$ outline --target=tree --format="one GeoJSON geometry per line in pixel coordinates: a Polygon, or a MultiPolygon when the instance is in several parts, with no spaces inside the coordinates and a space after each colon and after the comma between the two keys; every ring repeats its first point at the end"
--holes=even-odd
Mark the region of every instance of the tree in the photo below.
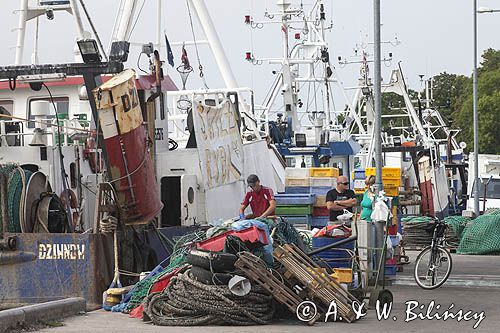
{"type": "Polygon", "coordinates": [[[463,101],[463,97],[470,85],[470,78],[462,75],[451,74],[444,72],[437,75],[432,78],[433,96],[432,107],[439,110],[444,119],[451,121],[451,115],[462,107],[463,101]]]}
{"type": "MultiPolygon", "coordinates": [[[[488,71],[482,70],[478,80],[478,117],[479,121],[478,125],[479,153],[500,154],[500,66],[496,69],[488,71]]],[[[466,142],[472,151],[473,144],[473,115],[472,92],[468,89],[466,95],[466,99],[460,110],[457,110],[453,115],[455,122],[462,130],[458,138],[466,142]]]]}

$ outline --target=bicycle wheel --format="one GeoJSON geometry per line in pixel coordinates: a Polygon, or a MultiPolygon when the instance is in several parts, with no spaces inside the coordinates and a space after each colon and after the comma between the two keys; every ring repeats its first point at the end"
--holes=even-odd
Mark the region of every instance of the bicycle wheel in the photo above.
{"type": "Polygon", "coordinates": [[[444,284],[451,272],[452,266],[452,259],[450,254],[446,249],[441,246],[437,246],[436,250],[433,254],[431,247],[429,245],[419,254],[416,260],[414,272],[414,277],[416,282],[421,288],[429,290],[437,288],[444,284]]]}

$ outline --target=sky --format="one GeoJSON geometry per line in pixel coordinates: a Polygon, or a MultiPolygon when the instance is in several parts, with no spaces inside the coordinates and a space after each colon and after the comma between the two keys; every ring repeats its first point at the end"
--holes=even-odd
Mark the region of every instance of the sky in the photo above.
{"type": "MultiPolygon", "coordinates": [[[[381,0],[382,41],[394,41],[395,35],[401,43],[396,47],[385,43],[382,50],[383,57],[393,52],[393,61],[382,68],[385,80],[389,79],[390,70],[400,62],[409,87],[416,90],[422,89],[418,75],[432,76],[442,72],[470,75],[473,65],[473,47],[472,0],[381,0]]],[[[267,25],[262,29],[251,29],[243,23],[244,15],[251,15],[256,21],[264,21],[264,10],[275,11],[275,1],[253,0],[205,0],[239,86],[254,88],[257,103],[262,100],[274,77],[270,72],[278,66],[265,64],[256,67],[244,60],[245,52],[250,51],[258,58],[280,57],[281,53],[280,25],[267,25]]],[[[373,41],[373,2],[369,0],[334,0],[324,2],[328,21],[333,20],[333,31],[326,37],[329,44],[331,61],[336,67],[339,78],[345,86],[356,86],[359,68],[353,65],[340,67],[336,61],[338,56],[354,60],[353,51],[356,46],[373,41]]],[[[56,11],[54,20],[49,21],[43,16],[40,20],[40,63],[53,63],[72,62],[75,31],[71,15],[56,11]]],[[[162,0],[163,26],[171,42],[180,42],[193,39],[185,0],[166,1],[162,0]]],[[[3,31],[0,35],[0,64],[9,65],[14,63],[18,14],[12,12],[20,5],[18,0],[0,0],[3,31]]],[[[119,0],[84,0],[104,44],[108,46],[119,0]]],[[[478,45],[479,53],[488,48],[500,49],[500,13],[478,14],[478,45]]],[[[146,42],[155,40],[156,0],[146,0],[131,37],[132,42],[146,42]]],[[[200,59],[209,88],[223,87],[224,83],[210,51],[206,45],[198,45],[200,59]]],[[[188,87],[197,88],[202,86],[198,74],[195,48],[191,46],[186,49],[195,71],[188,80],[188,87]]],[[[29,64],[32,51],[34,22],[29,22],[27,29],[24,62],[29,64]]],[[[500,8],[500,0],[478,0],[478,7],[500,8]]],[[[193,22],[196,39],[201,41],[204,37],[193,10],[193,22]]],[[[127,65],[136,68],[138,49],[133,47],[127,65]]],[[[179,74],[169,66],[167,72],[180,87],[179,74]]],[[[180,63],[180,47],[173,48],[176,65],[180,63]]],[[[306,9],[313,2],[303,0],[306,9]]],[[[162,58],[167,54],[162,50],[162,58]]],[[[138,0],[139,8],[143,1],[138,0]]],[[[143,58],[142,66],[146,65],[143,58]]]]}

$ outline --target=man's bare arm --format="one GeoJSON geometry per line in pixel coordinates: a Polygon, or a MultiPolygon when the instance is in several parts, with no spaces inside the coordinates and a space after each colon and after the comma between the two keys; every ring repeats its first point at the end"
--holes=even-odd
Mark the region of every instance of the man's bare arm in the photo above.
{"type": "Polygon", "coordinates": [[[268,216],[275,210],[276,206],[276,201],[274,200],[270,200],[269,202],[270,206],[268,208],[260,217],[266,217],[268,216]]]}

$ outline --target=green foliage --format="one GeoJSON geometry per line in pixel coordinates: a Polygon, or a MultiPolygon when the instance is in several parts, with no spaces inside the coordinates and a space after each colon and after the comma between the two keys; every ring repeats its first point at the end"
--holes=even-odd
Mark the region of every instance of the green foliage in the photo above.
{"type": "Polygon", "coordinates": [[[478,70],[479,76],[480,74],[488,72],[493,71],[500,68],[500,51],[490,48],[486,50],[485,50],[482,56],[482,61],[480,64],[481,67],[478,70]]]}
{"type": "Polygon", "coordinates": [[[461,108],[463,103],[462,97],[470,84],[470,78],[462,75],[451,74],[444,72],[433,77],[433,107],[439,110],[444,119],[451,121],[452,119],[452,114],[461,108]]]}
{"type": "MultiPolygon", "coordinates": [[[[479,135],[479,153],[500,154],[500,137],[499,133],[500,123],[500,50],[488,49],[483,53],[482,57],[481,66],[478,70],[478,95],[479,135]]],[[[451,123],[452,128],[460,128],[461,131],[457,138],[460,141],[465,141],[471,151],[473,146],[473,98],[472,81],[471,77],[443,72],[433,77],[433,108],[437,108],[445,119],[448,119],[451,123]]]]}

